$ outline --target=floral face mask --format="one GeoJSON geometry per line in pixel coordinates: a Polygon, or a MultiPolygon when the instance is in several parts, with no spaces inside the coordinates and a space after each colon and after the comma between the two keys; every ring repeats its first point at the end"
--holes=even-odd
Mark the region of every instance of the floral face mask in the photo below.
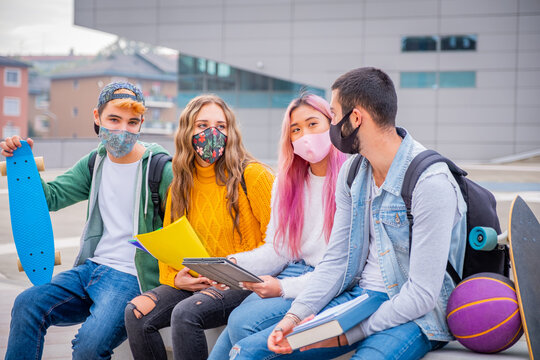
{"type": "Polygon", "coordinates": [[[113,130],[100,126],[98,135],[101,140],[101,142],[106,148],[109,153],[116,158],[120,158],[130,153],[139,138],[140,133],[132,133],[128,131],[124,130],[113,130]]]}
{"type": "Polygon", "coordinates": [[[192,145],[196,152],[201,158],[201,159],[210,164],[212,164],[218,160],[223,154],[225,150],[225,145],[227,140],[227,136],[214,127],[211,127],[193,136],[192,145]]]}

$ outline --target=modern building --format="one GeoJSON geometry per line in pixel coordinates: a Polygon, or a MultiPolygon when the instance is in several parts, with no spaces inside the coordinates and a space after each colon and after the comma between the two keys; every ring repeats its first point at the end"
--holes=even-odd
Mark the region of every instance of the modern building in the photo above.
{"type": "Polygon", "coordinates": [[[5,57],[0,57],[0,127],[2,139],[15,135],[26,137],[28,129],[27,124],[28,83],[28,68],[31,67],[27,63],[5,57]]]}
{"type": "Polygon", "coordinates": [[[416,139],[450,157],[460,160],[487,160],[540,148],[540,0],[300,0],[159,0],[118,0],[114,2],[75,0],[75,24],[115,34],[127,38],[180,51],[178,91],[180,107],[192,95],[207,91],[227,91],[243,128],[246,143],[255,156],[274,158],[284,104],[302,83],[325,91],[329,99],[329,87],[338,76],[351,69],[362,66],[378,67],[390,74],[398,90],[399,106],[397,123],[407,128],[416,139]]]}
{"type": "Polygon", "coordinates": [[[113,81],[128,81],[140,87],[146,100],[147,111],[142,129],[143,133],[162,134],[172,134],[177,118],[176,98],[177,94],[176,57],[172,59],[164,58],[151,54],[117,54],[99,56],[91,62],[62,71],[56,72],[51,76],[49,113],[54,114],[53,122],[50,126],[50,134],[55,137],[95,137],[94,128],[92,124],[93,114],[101,88],[113,81]]]}

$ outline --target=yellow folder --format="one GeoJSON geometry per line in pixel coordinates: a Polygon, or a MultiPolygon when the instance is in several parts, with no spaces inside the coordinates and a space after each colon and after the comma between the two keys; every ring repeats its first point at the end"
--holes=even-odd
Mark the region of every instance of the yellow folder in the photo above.
{"type": "Polygon", "coordinates": [[[183,268],[182,262],[185,257],[209,257],[209,255],[186,217],[182,217],[164,228],[148,233],[136,235],[137,240],[143,245],[149,253],[162,262],[178,270],[183,268]]]}

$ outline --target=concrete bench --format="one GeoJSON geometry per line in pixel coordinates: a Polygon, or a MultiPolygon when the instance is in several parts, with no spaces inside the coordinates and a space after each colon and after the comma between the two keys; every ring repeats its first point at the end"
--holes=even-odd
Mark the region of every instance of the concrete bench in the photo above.
{"type": "MultiPolygon", "coordinates": [[[[456,341],[452,342],[442,349],[437,351],[428,353],[424,358],[426,360],[468,360],[466,359],[475,360],[484,359],[488,357],[492,360],[502,359],[507,360],[523,360],[528,359],[528,351],[525,339],[523,336],[513,347],[499,354],[480,354],[472,352],[463,347],[456,341]]],[[[112,358],[118,360],[128,360],[132,358],[128,343],[127,340],[115,350],[112,358]]],[[[213,329],[205,330],[209,352],[210,352],[224,326],[213,329]]],[[[168,352],[168,359],[172,360],[172,344],[170,328],[165,328],[160,330],[163,339],[168,352]]],[[[350,358],[354,352],[350,352],[335,359],[338,360],[345,360],[350,358]]]]}
{"type": "MultiPolygon", "coordinates": [[[[112,359],[119,360],[126,360],[133,359],[131,353],[129,346],[128,341],[127,340],[115,349],[112,359]]],[[[221,332],[225,326],[222,326],[217,328],[206,330],[205,331],[206,338],[208,346],[209,354],[212,349],[215,343],[221,332]]],[[[170,327],[166,327],[168,328],[161,329],[160,332],[167,350],[168,359],[171,360],[173,359],[172,350],[172,346],[171,331],[170,327]]],[[[342,360],[349,359],[352,354],[351,352],[350,354],[344,355],[336,359],[342,360]]]]}

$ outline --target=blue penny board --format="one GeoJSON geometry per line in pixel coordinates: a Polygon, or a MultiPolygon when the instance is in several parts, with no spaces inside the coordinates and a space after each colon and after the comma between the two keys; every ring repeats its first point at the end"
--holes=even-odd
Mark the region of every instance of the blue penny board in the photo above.
{"type": "Polygon", "coordinates": [[[54,239],[49,212],[39,174],[37,169],[32,151],[26,141],[21,141],[22,146],[13,152],[13,157],[6,157],[6,168],[8,180],[9,204],[13,236],[20,261],[27,276],[34,285],[41,285],[51,281],[53,272],[55,254],[54,245],[54,239]]]}

